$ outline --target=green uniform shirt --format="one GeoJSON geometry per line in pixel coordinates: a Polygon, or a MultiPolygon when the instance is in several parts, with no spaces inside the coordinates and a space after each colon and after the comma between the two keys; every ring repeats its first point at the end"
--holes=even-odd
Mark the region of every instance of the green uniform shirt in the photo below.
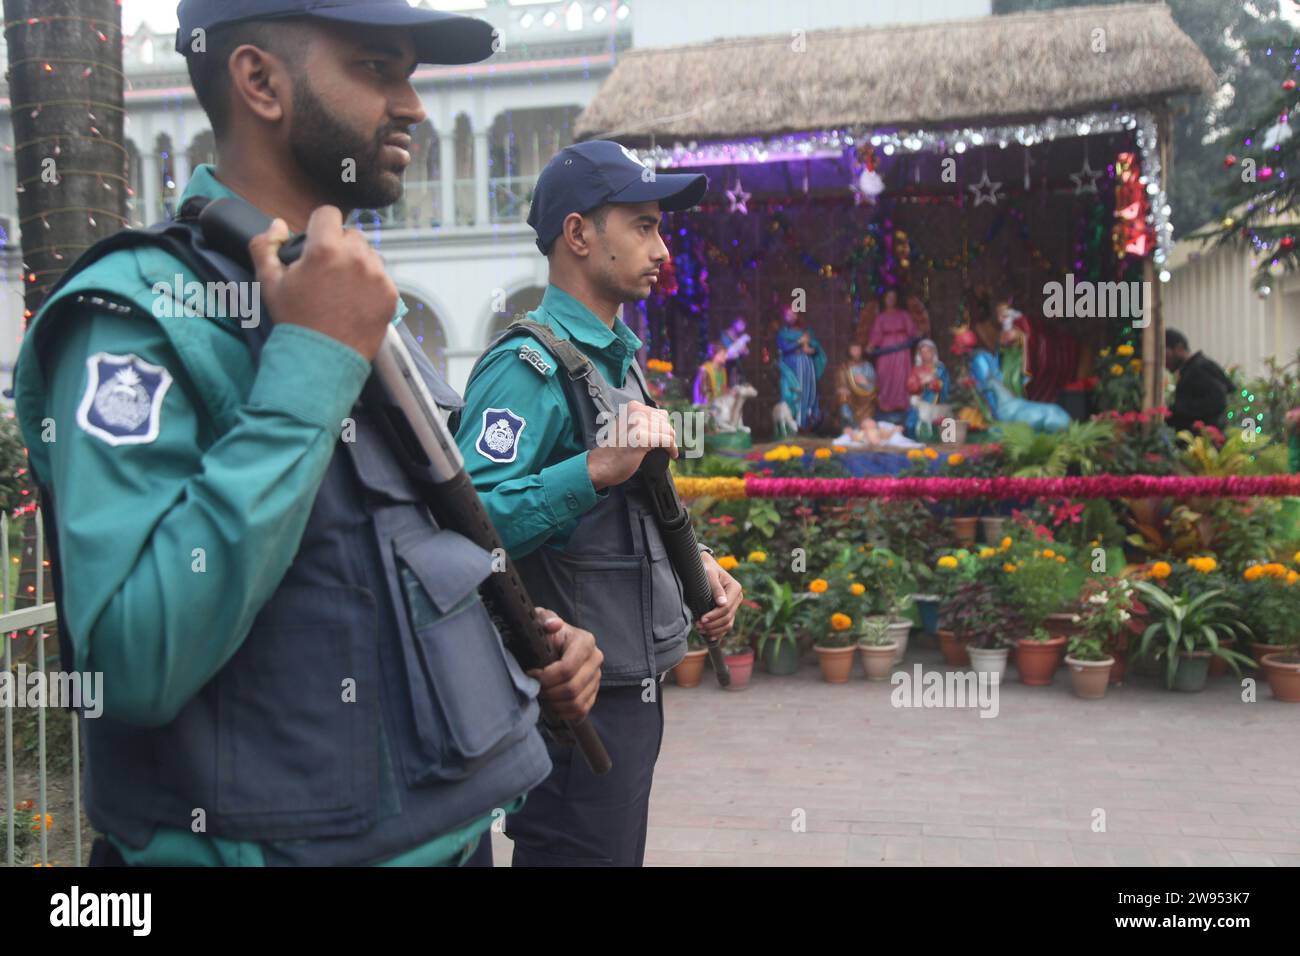
{"type": "MultiPolygon", "coordinates": [[[[79,312],[56,329],[44,372],[35,359],[31,329],[22,346],[15,377],[18,414],[35,471],[55,489],[62,575],[68,585],[60,611],[73,638],[75,658],[65,668],[102,673],[103,714],[143,726],[165,725],[233,657],[294,559],[316,496],[347,418],[371,370],[361,354],[326,335],[298,326],[275,325],[255,369],[236,317],[181,313],[184,282],[196,279],[179,260],[155,248],[110,254],[71,280],[34,320],[33,329],[59,300],[79,312]],[[153,389],[152,437],[118,442],[88,419],[90,366],[100,353],[132,357],[160,370],[165,387],[153,389]],[[67,302],[78,293],[107,299],[112,306],[67,302]]],[[[147,865],[262,865],[261,845],[160,827],[146,848],[134,849],[109,836],[129,863],[147,865]]],[[[491,824],[491,815],[387,862],[402,865],[447,865],[462,862],[491,824]]],[[[233,196],[205,165],[196,170],[183,198],[233,196]]],[[[406,312],[400,300],[395,322],[406,312]]]]}
{"type": "MultiPolygon", "coordinates": [[[[563,549],[583,514],[592,509],[604,493],[596,493],[588,473],[588,454],[579,423],[573,421],[557,361],[533,336],[515,336],[486,353],[467,387],[457,440],[473,482],[512,557],[519,558],[546,544],[563,549]]],[[[560,338],[572,340],[614,387],[621,386],[642,342],[619,318],[612,329],[568,293],[550,284],[539,307],[527,317],[551,328],[560,338]]]]}

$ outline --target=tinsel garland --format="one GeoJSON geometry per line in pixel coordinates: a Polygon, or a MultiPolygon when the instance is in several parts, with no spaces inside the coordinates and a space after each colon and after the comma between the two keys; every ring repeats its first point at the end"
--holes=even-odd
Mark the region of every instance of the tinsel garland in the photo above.
{"type": "Polygon", "coordinates": [[[1004,476],[989,478],[763,478],[750,475],[743,478],[677,478],[676,483],[681,497],[756,498],[869,498],[885,500],[911,498],[943,499],[1098,498],[1280,497],[1300,495],[1300,475],[1240,476],[1193,476],[1107,475],[1055,478],[1023,478],[1004,476]]]}

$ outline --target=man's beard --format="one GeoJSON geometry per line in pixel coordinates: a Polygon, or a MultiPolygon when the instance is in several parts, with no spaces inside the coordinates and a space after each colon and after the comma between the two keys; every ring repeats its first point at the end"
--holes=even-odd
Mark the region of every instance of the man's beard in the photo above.
{"type": "Polygon", "coordinates": [[[406,126],[382,128],[369,139],[336,119],[316,95],[304,77],[294,87],[294,119],[290,133],[290,150],[297,164],[320,193],[345,211],[360,209],[381,209],[391,205],[401,198],[403,185],[398,171],[380,166],[380,157],[386,140],[395,134],[407,132],[406,126]],[[348,169],[344,163],[354,164],[355,176],[344,177],[348,169]]]}

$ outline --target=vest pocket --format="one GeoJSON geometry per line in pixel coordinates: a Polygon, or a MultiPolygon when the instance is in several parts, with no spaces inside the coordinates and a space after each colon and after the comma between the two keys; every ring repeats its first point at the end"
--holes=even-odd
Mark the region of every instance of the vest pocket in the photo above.
{"type": "Polygon", "coordinates": [[[574,600],[577,610],[575,618],[578,625],[592,631],[603,654],[602,682],[630,682],[653,676],[653,652],[647,641],[648,608],[651,598],[647,561],[639,556],[603,556],[598,559],[568,559],[573,565],[574,600]]]}
{"type": "Polygon", "coordinates": [[[398,537],[394,544],[397,571],[412,640],[402,642],[416,731],[417,761],[405,768],[411,784],[465,779],[478,767],[532,731],[537,719],[537,683],[525,674],[505,648],[476,590],[492,571],[492,556],[456,532],[424,528],[398,537]]]}
{"type": "Polygon", "coordinates": [[[651,615],[653,634],[656,644],[680,639],[689,631],[691,624],[690,612],[686,610],[683,586],[671,563],[659,529],[653,517],[649,515],[640,515],[650,561],[652,582],[651,593],[651,615]]]}
{"type": "Polygon", "coordinates": [[[377,662],[374,652],[376,607],[372,593],[360,588],[283,587],[255,621],[246,640],[217,678],[216,812],[231,823],[230,831],[276,836],[357,832],[373,809],[369,800],[375,777],[373,756],[378,735],[377,662]]]}

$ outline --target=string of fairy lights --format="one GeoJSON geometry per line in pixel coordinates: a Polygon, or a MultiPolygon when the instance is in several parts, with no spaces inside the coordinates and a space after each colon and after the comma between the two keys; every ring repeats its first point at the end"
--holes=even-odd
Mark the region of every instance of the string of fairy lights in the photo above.
{"type": "MultiPolygon", "coordinates": [[[[45,150],[45,159],[59,159],[65,145],[88,142],[114,150],[121,158],[123,171],[121,175],[100,169],[54,167],[17,180],[15,191],[21,195],[42,185],[59,187],[71,177],[91,177],[109,198],[120,191],[129,201],[135,194],[126,175],[127,151],[124,144],[103,133],[100,117],[118,113],[125,117],[125,105],[97,99],[88,92],[84,97],[37,98],[10,104],[12,117],[26,113],[33,121],[49,110],[69,109],[84,112],[84,118],[75,121],[83,130],[19,140],[3,149],[18,156],[31,149],[45,150]]],[[[66,80],[69,75],[89,83],[99,74],[107,74],[126,84],[125,72],[112,65],[82,57],[37,56],[10,61],[9,72],[38,65],[34,75],[43,80],[66,80]]],[[[15,293],[26,298],[49,290],[74,257],[90,244],[47,244],[23,249],[24,259],[47,253],[58,265],[37,270],[24,260],[22,264],[23,290],[15,293]]],[[[96,17],[62,14],[6,19],[3,24],[6,37],[18,29],[36,30],[53,26],[83,25],[100,44],[124,43],[120,22],[96,17]]],[[[101,220],[126,228],[130,220],[111,207],[115,203],[110,198],[102,207],[93,204],[60,206],[20,217],[18,224],[23,231],[38,220],[45,231],[52,231],[51,219],[64,216],[83,216],[90,228],[98,228],[101,220]]],[[[33,316],[33,309],[24,308],[24,328],[33,316]]]]}

